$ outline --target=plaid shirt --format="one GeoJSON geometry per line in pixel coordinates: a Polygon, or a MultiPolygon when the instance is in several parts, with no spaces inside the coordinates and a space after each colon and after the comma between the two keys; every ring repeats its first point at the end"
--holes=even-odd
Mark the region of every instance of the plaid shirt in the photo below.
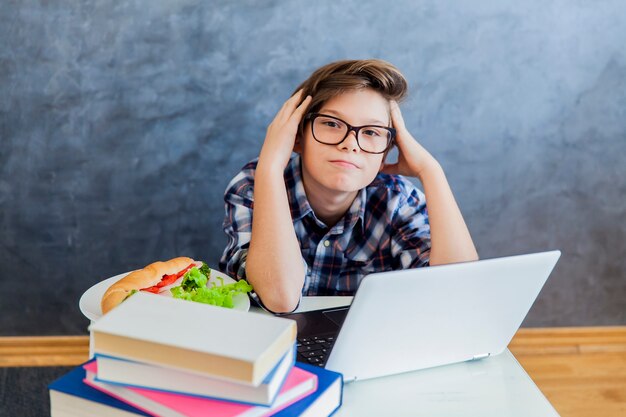
{"type": "MultiPolygon", "coordinates": [[[[303,262],[307,268],[302,295],[353,295],[363,277],[369,273],[426,266],[429,264],[430,244],[430,229],[424,194],[402,176],[379,174],[370,185],[360,191],[345,216],[330,228],[317,218],[307,199],[301,175],[301,156],[295,153],[285,170],[284,176],[293,224],[300,246],[303,262]]],[[[245,278],[245,266],[251,235],[254,200],[254,177],[258,158],[245,165],[240,173],[233,178],[225,192],[225,217],[223,225],[228,241],[219,265],[220,270],[237,279],[245,278]]]]}

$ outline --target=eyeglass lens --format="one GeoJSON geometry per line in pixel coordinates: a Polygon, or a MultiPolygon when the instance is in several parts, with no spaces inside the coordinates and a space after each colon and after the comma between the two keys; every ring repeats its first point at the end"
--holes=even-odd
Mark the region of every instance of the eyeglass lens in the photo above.
{"type": "MultiPolygon", "coordinates": [[[[335,118],[319,115],[314,119],[313,126],[313,135],[319,141],[325,144],[338,144],[345,138],[349,128],[344,122],[335,118]]],[[[376,126],[365,126],[358,131],[358,143],[361,149],[367,152],[380,153],[385,151],[389,143],[391,132],[384,128],[376,126]]]]}

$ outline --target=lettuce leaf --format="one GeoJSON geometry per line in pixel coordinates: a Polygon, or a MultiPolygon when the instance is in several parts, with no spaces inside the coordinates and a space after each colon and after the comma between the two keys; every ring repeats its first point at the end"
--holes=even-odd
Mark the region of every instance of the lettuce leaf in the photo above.
{"type": "Polygon", "coordinates": [[[252,287],[245,279],[231,284],[224,285],[222,276],[216,278],[222,283],[218,285],[213,281],[211,287],[207,287],[207,283],[210,277],[210,268],[203,262],[203,266],[199,269],[195,267],[190,269],[185,275],[180,286],[174,287],[170,290],[174,298],[176,298],[208,304],[218,306],[229,308],[234,308],[233,297],[238,294],[252,291],[252,287]]]}
{"type": "Polygon", "coordinates": [[[132,289],[129,293],[122,301],[122,302],[127,300],[127,299],[139,291],[136,289],[132,289]]]}
{"type": "Polygon", "coordinates": [[[193,267],[185,274],[182,283],[181,281],[181,286],[185,292],[188,292],[199,288],[206,287],[207,282],[210,277],[210,271],[208,275],[201,273],[199,269],[195,267],[193,267]]]}

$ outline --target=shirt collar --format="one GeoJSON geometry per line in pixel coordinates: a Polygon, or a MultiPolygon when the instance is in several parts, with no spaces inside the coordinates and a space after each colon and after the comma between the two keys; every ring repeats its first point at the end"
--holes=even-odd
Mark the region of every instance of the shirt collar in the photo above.
{"type": "MultiPolygon", "coordinates": [[[[302,178],[301,162],[301,158],[300,154],[296,154],[290,161],[285,171],[285,179],[289,201],[291,215],[294,222],[298,221],[310,214],[313,216],[317,223],[321,225],[322,223],[315,215],[306,195],[302,178]]],[[[352,229],[360,219],[363,226],[367,193],[364,187],[359,192],[346,214],[333,228],[335,233],[342,233],[346,229],[352,229]]]]}
{"type": "Polygon", "coordinates": [[[301,158],[299,154],[295,154],[297,155],[291,158],[285,170],[285,183],[286,183],[291,215],[294,222],[300,220],[308,214],[314,212],[307,199],[302,179],[301,164],[301,158]]]}

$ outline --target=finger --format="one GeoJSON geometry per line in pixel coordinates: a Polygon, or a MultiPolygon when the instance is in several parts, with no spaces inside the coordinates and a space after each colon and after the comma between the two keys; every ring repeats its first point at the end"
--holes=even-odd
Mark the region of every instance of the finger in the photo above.
{"type": "Polygon", "coordinates": [[[312,100],[312,96],[310,95],[309,94],[295,110],[292,116],[297,118],[298,122],[302,119],[304,113],[307,109],[312,100]]]}
{"type": "Polygon", "coordinates": [[[301,100],[301,97],[303,93],[303,89],[300,89],[295,93],[285,102],[284,107],[284,114],[286,117],[290,117],[293,113],[297,107],[301,100]]]}
{"type": "Polygon", "coordinates": [[[285,123],[289,124],[294,129],[298,129],[298,126],[302,120],[304,113],[308,107],[312,99],[312,98],[309,94],[300,104],[297,109],[293,112],[291,116],[285,123]]]}
{"type": "Polygon", "coordinates": [[[295,93],[287,100],[283,104],[281,108],[277,114],[277,118],[284,121],[286,119],[290,117],[293,112],[293,108],[295,108],[295,103],[299,102],[299,99],[303,92],[302,88],[295,93]]]}
{"type": "Polygon", "coordinates": [[[394,100],[393,99],[390,103],[390,107],[392,122],[393,127],[399,130],[401,130],[405,129],[405,126],[403,118],[398,103],[394,100]]]}

